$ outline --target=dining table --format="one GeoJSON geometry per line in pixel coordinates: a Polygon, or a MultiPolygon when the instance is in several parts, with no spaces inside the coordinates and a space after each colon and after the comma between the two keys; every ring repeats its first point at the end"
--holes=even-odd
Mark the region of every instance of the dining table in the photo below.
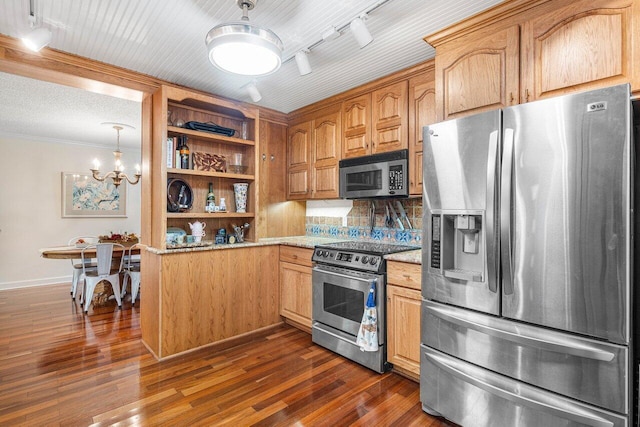
{"type": "MultiPolygon", "coordinates": [[[[85,258],[95,258],[96,254],[96,250],[94,246],[89,248],[73,245],[63,245],[61,246],[57,246],[45,248],[41,248],[39,251],[43,258],[52,259],[81,259],[83,250],[84,250],[85,258]]],[[[138,246],[131,248],[131,245],[123,245],[124,249],[119,246],[114,246],[113,253],[113,258],[120,258],[124,255],[128,255],[130,248],[131,250],[131,255],[140,255],[141,246],[138,246]]]]}

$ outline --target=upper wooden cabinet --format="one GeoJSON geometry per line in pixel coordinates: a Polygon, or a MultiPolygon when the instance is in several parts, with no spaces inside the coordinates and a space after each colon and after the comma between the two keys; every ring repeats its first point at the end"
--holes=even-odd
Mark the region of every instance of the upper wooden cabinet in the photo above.
{"type": "Polygon", "coordinates": [[[307,199],[310,195],[310,183],[311,151],[311,137],[312,133],[311,128],[311,121],[297,124],[289,127],[287,150],[287,169],[288,173],[287,186],[287,199],[307,199]]]}
{"type": "Polygon", "coordinates": [[[290,126],[288,142],[288,190],[287,199],[309,199],[313,198],[328,199],[338,197],[338,166],[342,144],[342,116],[340,104],[314,112],[313,118],[290,126]]]}
{"type": "Polygon", "coordinates": [[[522,86],[524,90],[521,96],[524,101],[554,96],[570,91],[590,89],[629,82],[633,83],[633,57],[634,35],[640,30],[634,25],[633,12],[633,1],[593,0],[582,0],[571,2],[553,2],[563,6],[526,21],[522,28],[522,86]]]}
{"type": "Polygon", "coordinates": [[[351,99],[344,102],[343,107],[344,126],[343,135],[343,149],[342,158],[355,157],[365,155],[370,152],[371,132],[371,92],[351,99]]]}
{"type": "Polygon", "coordinates": [[[321,111],[319,115],[312,122],[313,131],[312,138],[313,153],[312,180],[312,198],[318,198],[322,199],[337,198],[339,194],[338,180],[339,176],[338,163],[341,157],[342,125],[342,117],[340,109],[333,109],[321,111]]]}
{"type": "Polygon", "coordinates": [[[344,143],[342,153],[342,158],[356,157],[364,155],[407,148],[408,142],[408,82],[404,80],[375,90],[369,93],[346,100],[343,105],[344,127],[343,126],[344,143]]]}
{"type": "Polygon", "coordinates": [[[517,25],[500,31],[490,33],[485,36],[469,35],[437,48],[436,61],[436,101],[437,121],[449,119],[493,109],[504,107],[518,103],[519,85],[519,28],[517,25]]]}
{"type": "Polygon", "coordinates": [[[499,5],[471,19],[424,38],[436,48],[436,99],[438,120],[444,120],[487,110],[499,108],[574,91],[579,91],[628,82],[638,91],[637,73],[640,52],[631,48],[640,41],[639,31],[640,5],[630,0],[530,1],[514,0],[499,5]]]}
{"type": "Polygon", "coordinates": [[[409,80],[409,92],[408,96],[409,102],[409,112],[408,116],[409,122],[409,154],[410,164],[409,168],[410,180],[410,194],[415,195],[422,195],[422,189],[423,127],[436,122],[436,117],[435,98],[436,100],[434,73],[433,67],[429,67],[428,71],[409,80]]]}
{"type": "Polygon", "coordinates": [[[305,235],[305,219],[306,205],[303,201],[285,203],[287,199],[287,127],[284,118],[280,121],[274,121],[266,120],[261,117],[259,123],[260,150],[259,159],[260,205],[257,213],[262,226],[257,234],[257,238],[305,235]]]}

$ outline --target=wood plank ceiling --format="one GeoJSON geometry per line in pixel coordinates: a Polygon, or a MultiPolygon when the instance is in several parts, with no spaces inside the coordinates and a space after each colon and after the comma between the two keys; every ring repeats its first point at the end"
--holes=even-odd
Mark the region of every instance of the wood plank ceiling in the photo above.
{"type": "MultiPolygon", "coordinates": [[[[277,73],[256,79],[262,98],[259,104],[285,113],[434,57],[434,51],[421,37],[497,4],[501,0],[432,0],[426,1],[404,0],[260,0],[249,16],[252,23],[271,29],[282,39],[285,47],[283,59],[290,59],[299,50],[307,47],[322,39],[321,34],[332,26],[343,27],[362,12],[383,4],[369,14],[366,24],[374,38],[373,43],[360,49],[347,28],[337,39],[320,44],[310,52],[311,74],[300,77],[294,61],[288,60],[277,73]]],[[[252,79],[227,74],[216,69],[208,62],[204,40],[208,30],[221,23],[238,20],[242,14],[235,0],[109,0],[59,0],[53,1],[35,0],[35,10],[39,23],[53,31],[51,48],[112,64],[189,87],[249,102],[250,98],[243,87],[252,79]]],[[[29,30],[29,0],[3,0],[0,4],[0,33],[17,38],[29,30]]]]}

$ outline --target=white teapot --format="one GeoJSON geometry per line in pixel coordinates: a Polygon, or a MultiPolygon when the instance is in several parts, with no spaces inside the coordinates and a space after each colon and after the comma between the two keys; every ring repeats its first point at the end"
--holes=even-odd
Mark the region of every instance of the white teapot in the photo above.
{"type": "Polygon", "coordinates": [[[197,242],[201,241],[201,238],[206,235],[205,231],[204,230],[206,226],[206,223],[197,221],[192,224],[188,223],[191,229],[192,235],[194,236],[194,240],[197,242]]]}

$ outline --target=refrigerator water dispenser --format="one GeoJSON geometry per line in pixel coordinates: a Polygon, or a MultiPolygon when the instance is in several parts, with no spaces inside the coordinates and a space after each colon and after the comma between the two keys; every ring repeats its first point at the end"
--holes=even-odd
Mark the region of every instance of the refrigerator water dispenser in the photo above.
{"type": "Polygon", "coordinates": [[[439,214],[432,214],[431,228],[431,252],[430,267],[439,270],[447,278],[465,281],[482,282],[484,277],[484,260],[482,224],[482,215],[474,213],[443,213],[439,214]]]}

